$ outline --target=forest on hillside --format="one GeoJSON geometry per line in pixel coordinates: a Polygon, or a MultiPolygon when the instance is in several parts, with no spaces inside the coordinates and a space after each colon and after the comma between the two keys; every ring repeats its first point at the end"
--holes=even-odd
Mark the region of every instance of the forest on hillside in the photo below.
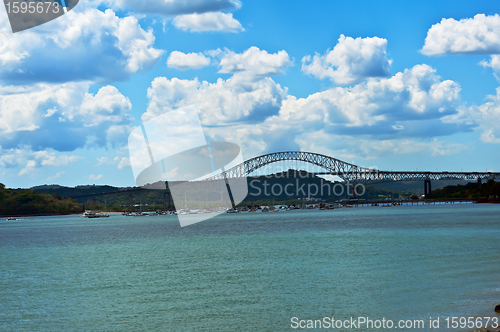
{"type": "Polygon", "coordinates": [[[441,189],[437,189],[432,191],[432,198],[482,198],[491,201],[498,201],[500,196],[500,182],[496,182],[491,179],[487,182],[482,184],[480,188],[477,183],[478,182],[473,182],[463,185],[447,186],[441,189]]]}
{"type": "Polygon", "coordinates": [[[4,184],[0,184],[0,215],[5,216],[18,216],[64,214],[82,213],[82,205],[74,200],[68,198],[64,199],[58,193],[46,194],[37,193],[29,189],[22,190],[6,189],[4,184]]]}

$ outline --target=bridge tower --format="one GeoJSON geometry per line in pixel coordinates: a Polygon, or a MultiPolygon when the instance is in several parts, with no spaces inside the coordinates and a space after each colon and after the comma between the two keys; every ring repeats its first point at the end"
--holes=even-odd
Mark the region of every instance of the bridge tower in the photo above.
{"type": "Polygon", "coordinates": [[[166,199],[167,192],[166,189],[163,193],[163,204],[165,212],[167,210],[167,206],[166,199]]]}
{"type": "Polygon", "coordinates": [[[428,178],[424,180],[424,194],[425,198],[430,198],[431,192],[431,180],[428,178]]]}
{"type": "Polygon", "coordinates": [[[479,188],[483,187],[482,186],[482,181],[480,177],[478,177],[477,182],[478,189],[479,188]]]}

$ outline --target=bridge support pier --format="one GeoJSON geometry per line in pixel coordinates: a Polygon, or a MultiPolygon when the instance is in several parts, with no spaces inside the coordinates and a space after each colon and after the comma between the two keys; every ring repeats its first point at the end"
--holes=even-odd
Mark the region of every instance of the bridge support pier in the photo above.
{"type": "Polygon", "coordinates": [[[425,181],[424,179],[424,197],[426,198],[430,198],[431,192],[431,181],[430,179],[426,179],[425,181]]]}
{"type": "Polygon", "coordinates": [[[478,177],[477,182],[478,189],[479,188],[483,187],[482,186],[482,182],[481,178],[478,177]]]}

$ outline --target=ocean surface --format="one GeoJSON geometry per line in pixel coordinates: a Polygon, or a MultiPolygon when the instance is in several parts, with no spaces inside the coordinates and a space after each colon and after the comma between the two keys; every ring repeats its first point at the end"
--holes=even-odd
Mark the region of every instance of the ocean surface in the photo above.
{"type": "MultiPolygon", "coordinates": [[[[289,212],[224,214],[207,221],[181,229],[176,216],[129,217],[117,215],[108,218],[88,219],[77,216],[37,217],[14,221],[0,220],[0,331],[293,331],[291,319],[322,319],[327,316],[342,319],[364,317],[397,321],[402,320],[425,319],[427,331],[429,318],[441,317],[441,327],[432,331],[473,331],[469,328],[446,329],[444,317],[498,316],[493,309],[500,301],[500,205],[478,204],[445,205],[347,208],[332,210],[298,210],[289,212]]],[[[356,327],[349,331],[382,331],[391,329],[367,329],[356,327]]]]}

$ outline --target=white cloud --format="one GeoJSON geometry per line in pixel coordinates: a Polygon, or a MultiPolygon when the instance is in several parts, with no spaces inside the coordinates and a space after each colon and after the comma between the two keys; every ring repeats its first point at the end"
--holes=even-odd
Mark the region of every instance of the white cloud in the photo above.
{"type": "Polygon", "coordinates": [[[282,51],[272,54],[252,46],[245,52],[240,54],[227,50],[223,51],[217,50],[206,52],[212,57],[220,59],[220,72],[235,74],[227,80],[219,79],[215,83],[201,82],[197,79],[189,80],[183,80],[176,78],[168,79],[164,77],[156,77],[148,91],[149,105],[146,113],[142,115],[142,120],[146,121],[171,110],[194,104],[200,113],[201,120],[204,125],[222,125],[230,123],[245,121],[251,123],[256,123],[278,113],[282,101],[286,96],[286,91],[273,81],[269,76],[283,73],[283,69],[292,64],[286,52],[282,51]]]}
{"type": "Polygon", "coordinates": [[[53,176],[47,178],[46,181],[51,182],[58,178],[59,178],[67,172],[59,172],[57,173],[53,176]]]}
{"type": "Polygon", "coordinates": [[[126,157],[122,157],[118,163],[117,167],[119,168],[117,169],[122,169],[128,167],[130,167],[131,163],[130,164],[130,159],[126,157]]]}
{"type": "Polygon", "coordinates": [[[137,13],[158,15],[173,16],[185,14],[196,13],[216,12],[223,10],[238,10],[241,6],[241,2],[238,0],[163,0],[149,1],[127,0],[108,1],[107,2],[117,8],[124,9],[129,9],[137,13]]]}
{"type": "Polygon", "coordinates": [[[24,147],[7,149],[0,147],[0,166],[7,168],[12,168],[24,165],[26,166],[18,173],[18,176],[28,175],[32,175],[36,173],[40,167],[49,167],[66,166],[84,158],[76,155],[69,155],[47,151],[32,151],[29,147],[23,146],[24,147]]]}
{"type": "Polygon", "coordinates": [[[366,139],[362,137],[353,137],[333,134],[320,131],[313,133],[305,133],[296,139],[300,146],[305,151],[313,151],[332,156],[347,161],[359,158],[368,160],[382,158],[392,155],[427,154],[434,156],[450,155],[460,153],[469,148],[464,144],[435,139],[428,141],[424,141],[416,139],[398,139],[378,140],[366,139]],[[335,142],[333,145],[326,142],[335,142]]]}
{"type": "Polygon", "coordinates": [[[30,160],[26,162],[26,167],[21,170],[18,174],[18,176],[33,175],[38,171],[35,169],[36,165],[36,163],[34,160],[30,160]]]}
{"type": "Polygon", "coordinates": [[[313,57],[309,56],[305,56],[302,60],[302,72],[313,75],[321,79],[328,78],[338,85],[349,85],[357,83],[371,77],[385,77],[390,76],[390,68],[392,61],[388,59],[386,54],[387,40],[382,38],[375,37],[371,38],[357,38],[355,39],[341,35],[336,46],[324,55],[315,54],[313,57]]]}
{"type": "Polygon", "coordinates": [[[148,90],[149,105],[146,113],[142,115],[142,120],[146,121],[156,116],[181,107],[194,104],[200,113],[201,120],[204,125],[214,125],[218,126],[233,122],[242,121],[252,123],[259,122],[268,117],[278,113],[282,100],[286,95],[286,91],[268,77],[257,81],[243,81],[232,78],[226,80],[218,79],[216,83],[201,82],[197,79],[191,80],[181,80],[176,78],[168,79],[164,77],[158,77],[152,82],[152,86],[148,90]]]}
{"type": "Polygon", "coordinates": [[[210,58],[206,57],[203,53],[188,53],[188,54],[177,51],[173,51],[170,55],[167,61],[168,68],[169,67],[183,70],[188,69],[198,69],[210,65],[210,58]]]}
{"type": "Polygon", "coordinates": [[[207,134],[218,139],[224,139],[239,144],[245,152],[255,155],[271,151],[288,150],[300,150],[324,152],[335,151],[335,155],[350,160],[356,157],[369,158],[369,150],[378,145],[384,147],[378,155],[385,153],[412,153],[429,151],[433,155],[448,155],[463,149],[463,145],[438,141],[428,144],[420,140],[440,136],[445,136],[460,132],[470,132],[477,124],[460,118],[460,88],[458,84],[448,80],[442,81],[432,68],[426,65],[418,65],[390,77],[366,82],[347,88],[335,87],[311,95],[306,98],[297,98],[289,95],[283,101],[278,115],[268,118],[264,122],[254,125],[242,124],[231,130],[210,128],[207,134]],[[411,150],[412,146],[417,150],[411,150]]]}
{"type": "Polygon", "coordinates": [[[92,174],[87,177],[91,180],[98,180],[104,177],[101,174],[97,175],[92,174]]]}
{"type": "Polygon", "coordinates": [[[75,115],[73,111],[77,111],[76,115],[79,115],[88,119],[84,125],[87,126],[95,126],[104,122],[115,123],[123,123],[131,120],[130,111],[132,106],[128,98],[121,94],[116,87],[107,85],[109,86],[102,87],[95,96],[89,93],[86,93],[81,105],[78,109],[72,109],[68,114],[71,121],[75,115]]]}
{"type": "Polygon", "coordinates": [[[500,86],[497,90],[497,94],[488,96],[488,98],[491,100],[479,106],[475,106],[471,107],[471,111],[470,116],[475,119],[479,119],[481,132],[481,141],[488,143],[500,143],[500,125],[499,127],[500,119],[500,86]]]}
{"type": "Polygon", "coordinates": [[[107,157],[103,157],[97,158],[98,163],[97,164],[98,166],[103,165],[117,165],[117,169],[122,169],[130,166],[130,161],[128,157],[121,157],[117,156],[112,159],[111,159],[107,157]]]}
{"type": "Polygon", "coordinates": [[[0,144],[5,147],[12,148],[23,145],[31,146],[35,151],[50,148],[60,151],[70,151],[86,145],[106,146],[108,142],[115,146],[125,143],[128,125],[132,119],[130,115],[131,107],[131,102],[114,87],[110,86],[103,86],[96,95],[88,93],[90,85],[86,83],[68,83],[66,84],[37,84],[30,86],[16,86],[0,87],[0,144]]]}
{"type": "Polygon", "coordinates": [[[113,160],[108,159],[110,158],[104,157],[99,157],[101,158],[97,158],[98,164],[96,165],[100,165],[113,164],[113,160]]]}
{"type": "Polygon", "coordinates": [[[57,156],[55,153],[51,153],[47,151],[37,151],[33,152],[34,158],[38,161],[41,166],[65,166],[75,162],[83,158],[78,156],[72,155],[61,155],[57,156]]]}
{"type": "Polygon", "coordinates": [[[500,80],[500,55],[491,55],[491,57],[489,61],[483,60],[479,63],[482,66],[486,68],[492,68],[494,73],[494,75],[499,82],[500,80]]]}
{"type": "Polygon", "coordinates": [[[279,150],[310,150],[307,144],[310,134],[323,133],[325,139],[317,138],[313,151],[334,150],[344,156],[367,156],[370,142],[383,142],[383,153],[389,153],[391,149],[404,153],[429,152],[433,155],[448,155],[462,149],[462,145],[444,141],[421,142],[439,136],[447,136],[460,132],[471,132],[478,124],[466,118],[460,98],[460,85],[450,80],[442,80],[429,65],[418,65],[387,78],[372,79],[349,87],[336,87],[301,98],[290,95],[269,77],[259,79],[248,75],[240,75],[245,71],[269,74],[279,71],[280,65],[261,71],[254,68],[268,68],[260,64],[248,67],[245,60],[241,60],[242,64],[228,62],[226,71],[235,73],[231,78],[211,83],[205,81],[156,78],[148,90],[149,108],[142,118],[144,122],[170,110],[194,104],[199,111],[206,135],[211,139],[233,142],[241,146],[246,157],[279,150]],[[361,142],[367,149],[354,148],[355,144],[361,142]],[[340,142],[355,142],[342,146],[336,146],[340,142]],[[411,150],[412,144],[417,150],[411,150]],[[234,68],[242,68],[240,72],[234,68]]]}
{"type": "Polygon", "coordinates": [[[329,131],[340,134],[376,136],[399,136],[404,137],[413,136],[426,137],[449,134],[443,127],[440,119],[456,113],[456,109],[460,103],[460,88],[458,84],[450,80],[441,81],[432,68],[426,65],[416,65],[412,69],[408,69],[389,78],[374,80],[359,84],[349,88],[336,87],[298,99],[292,96],[286,99],[281,107],[279,115],[269,121],[299,124],[315,123],[315,128],[324,127],[329,131]],[[440,131],[432,132],[436,126],[440,126],[440,131]]]}
{"type": "Polygon", "coordinates": [[[263,77],[283,74],[284,67],[285,68],[292,65],[292,63],[287,52],[283,50],[273,54],[271,54],[252,45],[249,49],[242,53],[236,53],[232,51],[226,50],[223,52],[213,52],[214,56],[216,53],[221,59],[219,64],[221,68],[219,72],[224,73],[242,74],[255,77],[263,77]]]}
{"type": "Polygon", "coordinates": [[[214,31],[225,32],[239,32],[244,30],[240,22],[233,18],[232,13],[212,12],[206,12],[208,13],[198,14],[195,13],[191,14],[181,15],[174,18],[172,23],[176,28],[187,31],[196,32],[214,31]]]}
{"type": "Polygon", "coordinates": [[[127,79],[131,74],[152,68],[159,60],[163,51],[153,48],[155,38],[152,30],[144,31],[135,17],[129,17],[119,18],[110,8],[104,12],[89,8],[83,12],[71,11],[65,15],[43,26],[54,33],[44,33],[35,28],[19,34],[4,33],[0,35],[0,79],[7,84],[19,84],[35,82],[52,82],[89,81],[104,82],[127,79]]]}
{"type": "Polygon", "coordinates": [[[444,19],[430,28],[427,34],[424,45],[421,52],[426,55],[461,54],[496,54],[500,53],[500,16],[496,14],[492,16],[488,16],[483,14],[479,14],[472,18],[462,19],[458,21],[454,19],[444,19]]]}

